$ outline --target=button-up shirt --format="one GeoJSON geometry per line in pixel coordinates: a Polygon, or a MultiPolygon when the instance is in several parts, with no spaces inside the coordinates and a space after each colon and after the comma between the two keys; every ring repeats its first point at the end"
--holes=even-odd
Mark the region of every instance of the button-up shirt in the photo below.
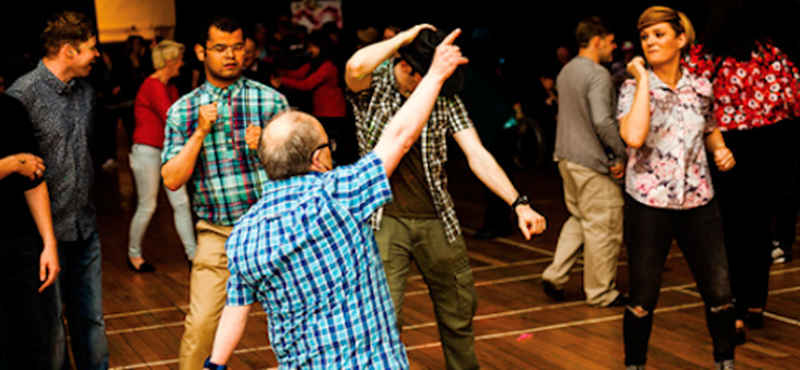
{"type": "MultiPolygon", "coordinates": [[[[634,200],[652,207],[672,209],[689,209],[707,204],[714,196],[703,135],[713,131],[717,127],[711,107],[714,101],[712,86],[707,79],[689,74],[685,69],[674,90],[659,79],[652,70],[648,70],[650,93],[650,119],[649,132],[645,143],[638,149],[628,147],[628,160],[626,172],[626,191],[634,200]]],[[[630,113],[636,89],[636,80],[628,79],[621,88],[618,107],[618,119],[630,113]]]]}
{"type": "Polygon", "coordinates": [[[73,79],[67,84],[59,79],[40,61],[36,68],[18,79],[8,90],[8,94],[20,100],[26,108],[34,127],[34,133],[38,142],[46,168],[44,176],[49,191],[55,236],[59,241],[77,241],[89,238],[97,229],[95,208],[90,193],[93,183],[94,175],[89,148],[89,139],[93,118],[94,92],[88,83],[80,79],[73,79]]]}
{"type": "MultiPolygon", "coordinates": [[[[450,242],[454,241],[460,233],[460,225],[455,213],[453,201],[447,190],[448,181],[445,170],[447,159],[446,139],[448,134],[454,134],[462,130],[474,127],[461,100],[458,96],[450,98],[440,96],[437,99],[430,117],[423,130],[420,139],[423,166],[429,190],[439,217],[445,223],[445,231],[450,242]]],[[[358,93],[348,92],[348,98],[353,105],[356,123],[359,148],[362,155],[372,150],[389,121],[404,103],[406,99],[399,91],[393,68],[394,60],[389,59],[373,71],[370,87],[358,93]]],[[[377,228],[380,223],[380,211],[373,219],[373,225],[377,228]]]]}
{"type": "Polygon", "coordinates": [[[369,219],[376,209],[391,200],[391,190],[382,162],[374,153],[369,153],[354,164],[323,173],[312,173],[266,184],[262,197],[235,226],[226,243],[230,276],[227,286],[227,304],[234,306],[250,305],[258,300],[268,315],[270,342],[282,369],[408,369],[408,361],[396,327],[395,312],[369,219]]]}
{"type": "Polygon", "coordinates": [[[163,164],[177,155],[197,128],[200,106],[217,102],[218,116],[210,132],[205,138],[190,183],[193,187],[193,208],[199,218],[220,225],[231,226],[258,200],[260,191],[267,177],[257,158],[257,151],[249,149],[245,137],[246,128],[251,125],[263,128],[274,115],[288,107],[286,99],[272,88],[245,78],[241,78],[223,90],[207,82],[180,99],[168,110],[162,159],[163,164]]]}

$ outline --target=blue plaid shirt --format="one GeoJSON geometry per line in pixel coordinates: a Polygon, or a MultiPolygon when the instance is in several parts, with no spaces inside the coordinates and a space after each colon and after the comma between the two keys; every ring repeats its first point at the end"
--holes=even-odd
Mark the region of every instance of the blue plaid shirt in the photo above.
{"type": "Polygon", "coordinates": [[[246,128],[251,125],[262,127],[277,113],[289,107],[285,97],[273,89],[255,81],[241,78],[223,90],[207,82],[181,98],[171,106],[167,114],[164,147],[162,151],[162,164],[177,156],[197,128],[200,107],[217,101],[218,117],[211,131],[204,139],[203,147],[198,156],[194,172],[189,183],[194,188],[192,203],[195,212],[199,218],[219,225],[232,226],[259,198],[259,192],[268,179],[257,157],[257,151],[249,149],[245,137],[246,128]]]}
{"type": "Polygon", "coordinates": [[[392,194],[382,162],[374,153],[370,153],[354,164],[323,173],[312,173],[266,184],[261,198],[236,225],[226,243],[230,274],[227,287],[227,305],[238,306],[260,302],[268,316],[270,342],[282,369],[407,369],[409,364],[396,327],[396,316],[373,233],[368,221],[375,210],[391,200],[392,194]]]}

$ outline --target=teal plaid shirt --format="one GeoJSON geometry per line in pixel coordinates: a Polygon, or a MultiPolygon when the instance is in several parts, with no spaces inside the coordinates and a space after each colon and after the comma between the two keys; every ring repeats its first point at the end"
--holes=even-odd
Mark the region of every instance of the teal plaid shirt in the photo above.
{"type": "Polygon", "coordinates": [[[189,182],[193,189],[193,210],[199,218],[220,225],[231,226],[259,199],[261,187],[268,179],[258,160],[256,151],[248,148],[245,138],[245,131],[248,126],[255,125],[263,128],[275,114],[288,108],[288,104],[284,96],[271,88],[249,79],[241,78],[223,90],[207,82],[178,100],[168,111],[164,145],[162,153],[162,165],[178,154],[197,127],[200,107],[217,101],[218,118],[209,135],[205,137],[202,148],[198,156],[195,169],[189,182]]]}

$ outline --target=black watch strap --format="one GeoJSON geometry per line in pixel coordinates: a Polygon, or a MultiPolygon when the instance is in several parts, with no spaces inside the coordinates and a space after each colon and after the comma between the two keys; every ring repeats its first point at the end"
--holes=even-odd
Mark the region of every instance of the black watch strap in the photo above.
{"type": "Polygon", "coordinates": [[[210,361],[210,357],[205,361],[204,365],[204,369],[213,370],[225,370],[228,368],[224,365],[221,365],[215,364],[210,361]]]}
{"type": "Polygon", "coordinates": [[[530,203],[529,199],[527,195],[521,194],[523,195],[519,195],[517,199],[513,202],[511,206],[510,206],[512,210],[515,210],[517,206],[522,205],[529,205],[530,203]]]}

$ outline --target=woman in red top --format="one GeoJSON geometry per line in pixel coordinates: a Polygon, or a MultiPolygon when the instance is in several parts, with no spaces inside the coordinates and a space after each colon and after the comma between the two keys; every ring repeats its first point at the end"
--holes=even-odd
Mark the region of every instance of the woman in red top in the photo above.
{"type": "MultiPolygon", "coordinates": [[[[737,314],[736,328],[738,344],[745,341],[744,323],[755,330],[763,326],[763,311],[767,301],[771,244],[772,217],[779,196],[787,187],[789,177],[796,166],[798,135],[796,118],[800,113],[800,75],[797,68],[763,31],[768,28],[751,23],[757,19],[758,5],[748,6],[743,1],[727,0],[712,2],[704,44],[692,47],[687,65],[691,71],[712,81],[715,95],[714,110],[718,125],[729,148],[737,154],[737,167],[725,173],[711,171],[722,216],[728,255],[731,283],[737,314]]],[[[791,228],[797,221],[797,204],[794,213],[791,228]]]]}
{"type": "Polygon", "coordinates": [[[339,143],[339,149],[334,155],[334,159],[337,164],[353,161],[357,158],[342,157],[351,152],[356,155],[354,123],[347,119],[347,109],[343,90],[339,83],[339,72],[332,59],[334,46],[331,40],[327,35],[317,31],[308,37],[308,51],[311,57],[310,62],[293,71],[284,71],[284,75],[280,80],[280,84],[286,88],[312,93],[312,113],[323,125],[334,141],[339,143]]]}
{"type": "MultiPolygon", "coordinates": [[[[174,77],[179,76],[179,70],[184,64],[183,59],[184,45],[165,39],[152,50],[153,65],[156,71],[146,79],[140,88],[135,100],[134,108],[135,124],[132,151],[129,157],[137,189],[138,202],[136,211],[130,225],[128,256],[128,265],[134,272],[151,272],[156,269],[142,258],[141,243],[148,225],[156,209],[158,192],[161,181],[160,171],[161,167],[161,150],[163,146],[167,110],[178,98],[177,88],[168,82],[174,77]]],[[[174,213],[174,222],[188,258],[191,262],[194,256],[196,247],[188,196],[184,186],[175,192],[165,189],[174,213]]]]}

